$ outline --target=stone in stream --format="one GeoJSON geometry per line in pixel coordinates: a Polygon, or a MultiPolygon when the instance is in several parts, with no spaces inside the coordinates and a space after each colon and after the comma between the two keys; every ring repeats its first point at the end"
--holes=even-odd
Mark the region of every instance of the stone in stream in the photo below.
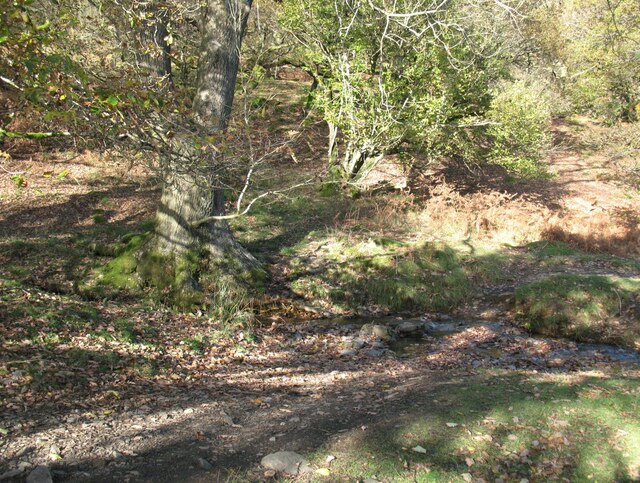
{"type": "Polygon", "coordinates": [[[428,334],[433,335],[442,335],[451,334],[459,331],[459,329],[456,325],[452,323],[447,323],[431,322],[425,325],[426,330],[428,334]]]}
{"type": "Polygon", "coordinates": [[[380,349],[372,349],[368,351],[367,354],[370,357],[381,357],[384,355],[385,351],[386,350],[380,349]]]}
{"type": "Polygon", "coordinates": [[[368,337],[372,336],[382,340],[389,340],[392,338],[387,326],[379,324],[368,324],[363,325],[360,331],[360,335],[364,337],[368,337]]]}
{"type": "Polygon", "coordinates": [[[366,346],[366,342],[364,340],[360,339],[353,339],[348,341],[345,345],[349,348],[357,350],[361,349],[366,346]]]}
{"type": "Polygon", "coordinates": [[[294,452],[288,451],[282,451],[270,454],[262,458],[261,465],[266,468],[292,475],[297,475],[306,473],[311,471],[311,467],[304,457],[294,452]]]}
{"type": "Polygon", "coordinates": [[[357,351],[353,349],[343,349],[339,354],[340,357],[352,357],[357,355],[357,351]]]}
{"type": "Polygon", "coordinates": [[[48,467],[43,465],[39,465],[27,476],[26,483],[53,483],[52,477],[50,471],[48,467]]]}
{"type": "Polygon", "coordinates": [[[417,320],[407,320],[402,322],[398,325],[396,329],[400,336],[410,336],[419,334],[423,331],[425,324],[423,321],[417,320]]]}

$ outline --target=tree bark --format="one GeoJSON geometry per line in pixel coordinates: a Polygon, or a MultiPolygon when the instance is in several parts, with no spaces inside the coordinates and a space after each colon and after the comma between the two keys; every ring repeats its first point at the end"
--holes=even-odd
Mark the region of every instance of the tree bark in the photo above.
{"type": "MultiPolygon", "coordinates": [[[[258,263],[235,239],[226,220],[214,220],[201,224],[195,222],[207,217],[224,215],[224,195],[222,179],[224,168],[224,156],[214,149],[201,149],[193,139],[184,141],[176,140],[176,151],[187,152],[188,156],[174,156],[166,164],[167,171],[160,206],[158,210],[155,235],[157,248],[164,254],[178,254],[188,251],[196,252],[214,261],[230,257],[244,267],[253,267],[258,263]],[[180,160],[187,158],[199,160],[192,166],[184,166],[180,160]]],[[[234,90],[239,64],[239,52],[251,5],[251,0],[207,0],[201,25],[202,39],[197,79],[197,87],[193,104],[195,127],[200,134],[215,140],[221,138],[228,126],[234,95],[234,90]]]]}
{"type": "Polygon", "coordinates": [[[137,40],[139,44],[136,50],[136,59],[139,66],[147,70],[151,76],[160,80],[161,84],[160,86],[161,90],[171,90],[173,87],[171,53],[171,47],[167,40],[169,34],[168,29],[169,15],[166,10],[152,4],[143,6],[140,14],[142,18],[141,23],[137,31],[137,40]]]}

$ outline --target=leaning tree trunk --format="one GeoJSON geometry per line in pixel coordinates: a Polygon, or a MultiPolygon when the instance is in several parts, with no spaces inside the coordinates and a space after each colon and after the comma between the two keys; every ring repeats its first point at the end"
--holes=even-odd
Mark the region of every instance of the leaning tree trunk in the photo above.
{"type": "MultiPolygon", "coordinates": [[[[224,216],[224,194],[221,179],[225,161],[216,149],[198,149],[193,142],[176,140],[176,150],[182,154],[187,151],[186,156],[173,156],[166,163],[166,174],[160,206],[158,210],[155,235],[157,248],[164,254],[175,255],[190,251],[206,257],[213,261],[231,258],[244,267],[253,267],[257,262],[235,239],[226,220],[220,218],[224,216]],[[200,160],[185,167],[183,159],[200,160]]],[[[206,0],[201,28],[202,39],[196,90],[193,107],[197,131],[214,140],[222,137],[227,128],[230,117],[239,62],[239,52],[252,0],[206,0]]]]}

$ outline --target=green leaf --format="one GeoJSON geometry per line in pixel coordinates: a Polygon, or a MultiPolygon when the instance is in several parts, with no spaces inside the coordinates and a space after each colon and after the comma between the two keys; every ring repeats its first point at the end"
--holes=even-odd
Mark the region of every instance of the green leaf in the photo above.
{"type": "Polygon", "coordinates": [[[119,99],[118,97],[114,95],[110,95],[110,96],[106,98],[104,102],[105,102],[113,107],[117,107],[119,103],[119,99]]]}
{"type": "Polygon", "coordinates": [[[50,25],[50,21],[47,19],[43,24],[36,26],[36,28],[39,32],[40,31],[47,29],[50,25]]]}

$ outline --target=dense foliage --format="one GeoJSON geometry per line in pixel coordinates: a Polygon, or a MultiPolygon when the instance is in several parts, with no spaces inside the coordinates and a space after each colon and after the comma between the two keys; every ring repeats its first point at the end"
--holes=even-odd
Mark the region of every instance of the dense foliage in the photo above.
{"type": "MultiPolygon", "coordinates": [[[[527,2],[515,4],[490,0],[458,0],[441,4],[423,0],[402,0],[389,5],[381,1],[262,0],[256,3],[245,37],[238,88],[242,95],[244,123],[251,121],[247,111],[263,106],[265,99],[254,99],[250,91],[284,65],[296,65],[311,74],[314,80],[308,103],[329,125],[328,157],[332,173],[348,184],[357,186],[386,154],[407,152],[433,160],[450,155],[473,163],[490,161],[527,177],[545,173],[540,161],[549,145],[549,128],[552,117],[577,112],[600,116],[610,122],[637,120],[640,102],[640,52],[638,47],[640,15],[635,1],[582,0],[574,2],[527,2]]],[[[168,142],[162,133],[192,130],[189,119],[200,49],[199,24],[203,9],[197,2],[107,2],[30,0],[0,2],[1,138],[56,136],[69,131],[74,141],[112,146],[119,138],[137,142],[137,147],[161,155],[168,142]]],[[[189,141],[200,145],[208,141],[191,137],[189,141]]]]}

